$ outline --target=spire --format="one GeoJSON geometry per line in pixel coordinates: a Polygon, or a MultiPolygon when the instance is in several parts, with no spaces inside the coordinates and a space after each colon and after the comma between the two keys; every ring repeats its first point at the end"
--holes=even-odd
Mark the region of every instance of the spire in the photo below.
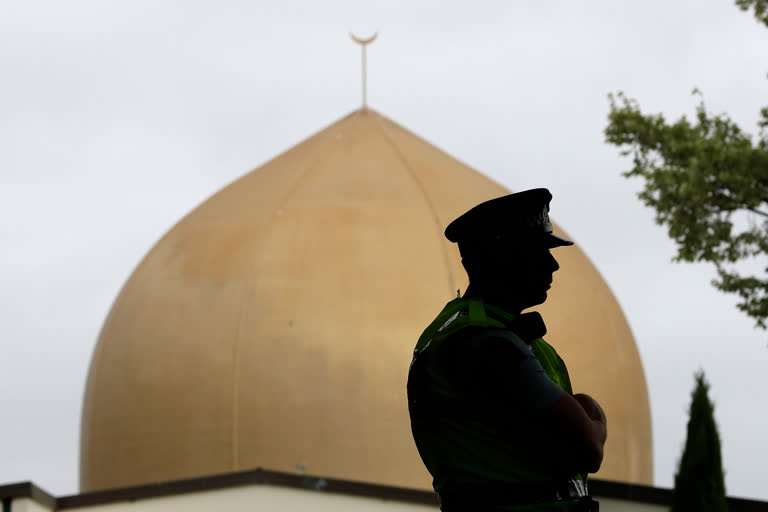
{"type": "Polygon", "coordinates": [[[362,109],[367,110],[366,93],[366,46],[375,40],[378,35],[376,31],[371,37],[364,39],[358,37],[351,33],[349,34],[352,40],[357,43],[361,45],[362,49],[362,109]]]}

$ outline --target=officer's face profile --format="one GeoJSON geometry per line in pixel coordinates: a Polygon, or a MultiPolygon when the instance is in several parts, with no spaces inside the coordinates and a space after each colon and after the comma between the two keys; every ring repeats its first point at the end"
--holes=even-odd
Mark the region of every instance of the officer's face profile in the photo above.
{"type": "Polygon", "coordinates": [[[560,268],[558,263],[546,246],[502,245],[491,251],[473,254],[465,263],[470,279],[470,287],[489,298],[512,305],[517,309],[521,310],[544,303],[553,281],[553,274],[560,268]]]}
{"type": "Polygon", "coordinates": [[[506,268],[506,284],[511,288],[509,292],[518,295],[522,309],[541,304],[546,301],[548,291],[551,287],[553,280],[553,275],[559,268],[559,264],[547,247],[534,247],[521,251],[515,251],[506,268]]]}

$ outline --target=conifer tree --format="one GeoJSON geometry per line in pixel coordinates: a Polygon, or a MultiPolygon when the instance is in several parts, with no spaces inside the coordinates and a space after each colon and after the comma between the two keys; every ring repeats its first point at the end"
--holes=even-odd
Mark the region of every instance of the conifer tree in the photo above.
{"type": "Polygon", "coordinates": [[[704,372],[701,370],[695,374],[696,385],[693,392],[687,428],[687,439],[675,479],[675,487],[671,512],[727,512],[728,508],[726,498],[721,458],[720,441],[714,417],[714,408],[708,396],[709,386],[705,379],[704,372]]]}

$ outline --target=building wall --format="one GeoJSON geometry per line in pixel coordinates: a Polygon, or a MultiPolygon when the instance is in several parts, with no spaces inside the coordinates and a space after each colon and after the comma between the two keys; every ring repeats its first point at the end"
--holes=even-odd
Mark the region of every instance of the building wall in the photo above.
{"type": "Polygon", "coordinates": [[[11,501],[11,507],[9,512],[50,512],[52,509],[42,505],[33,499],[29,498],[16,498],[11,501]]]}
{"type": "Polygon", "coordinates": [[[608,498],[604,498],[598,496],[594,497],[600,502],[600,512],[665,512],[669,510],[669,506],[666,505],[650,504],[631,501],[608,498]]]}
{"type": "MultiPolygon", "coordinates": [[[[78,507],[65,509],[75,512],[166,512],[182,510],[186,512],[252,512],[256,510],[273,510],[283,512],[419,512],[436,511],[438,507],[329,493],[264,485],[254,485],[242,487],[203,492],[198,492],[169,496],[78,507]]],[[[53,509],[46,508],[27,498],[13,500],[10,512],[49,512],[53,509]]]]}
{"type": "MultiPolygon", "coordinates": [[[[286,512],[438,512],[438,506],[427,505],[309,490],[266,485],[252,485],[204,492],[196,492],[153,498],[147,498],[130,501],[117,501],[99,505],[65,508],[74,512],[168,512],[180,510],[187,512],[209,512],[214,511],[237,512],[251,512],[255,510],[276,510],[286,512]]],[[[669,507],[615,499],[598,497],[601,512],[665,512],[669,507]]],[[[17,498],[12,500],[10,512],[52,512],[53,509],[42,505],[30,498],[17,498]]]]}

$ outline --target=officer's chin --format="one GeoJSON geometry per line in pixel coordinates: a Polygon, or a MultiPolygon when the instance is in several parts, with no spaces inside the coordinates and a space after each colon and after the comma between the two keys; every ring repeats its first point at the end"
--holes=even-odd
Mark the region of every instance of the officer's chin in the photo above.
{"type": "Polygon", "coordinates": [[[526,305],[524,309],[526,309],[537,306],[542,304],[546,301],[548,296],[546,291],[542,291],[534,295],[535,294],[531,294],[528,301],[526,301],[526,305]]]}

